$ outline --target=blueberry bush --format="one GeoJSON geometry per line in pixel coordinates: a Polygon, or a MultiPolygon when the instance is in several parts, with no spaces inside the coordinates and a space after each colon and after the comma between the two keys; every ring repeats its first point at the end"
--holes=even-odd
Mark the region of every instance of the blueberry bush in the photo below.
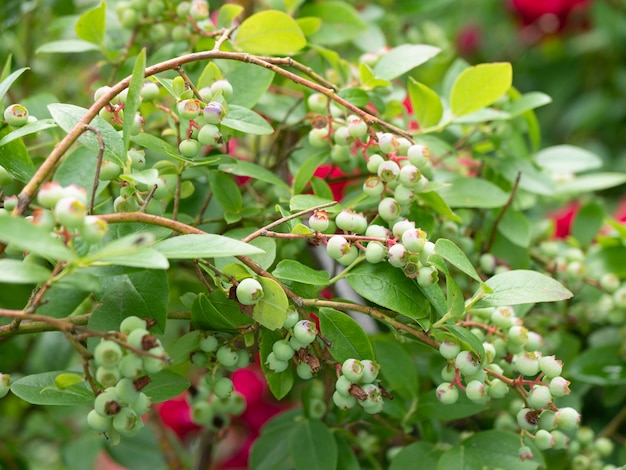
{"type": "MultiPolygon", "coordinates": [[[[411,6],[398,29],[390,24],[407,2],[277,1],[226,3],[197,0],[100,1],[5,3],[0,88],[0,391],[0,468],[107,468],[114,463],[131,469],[232,468],[273,469],[415,468],[459,469],[614,469],[626,463],[623,441],[625,408],[626,230],[614,208],[626,175],[595,150],[558,141],[544,146],[538,112],[552,102],[544,91],[514,86],[515,60],[472,61],[467,48],[455,50],[423,16],[452,7],[411,6]]],[[[546,33],[561,33],[568,16],[547,11],[533,18],[525,2],[514,2],[525,27],[546,27],[546,13],[559,23],[546,33]]]]}

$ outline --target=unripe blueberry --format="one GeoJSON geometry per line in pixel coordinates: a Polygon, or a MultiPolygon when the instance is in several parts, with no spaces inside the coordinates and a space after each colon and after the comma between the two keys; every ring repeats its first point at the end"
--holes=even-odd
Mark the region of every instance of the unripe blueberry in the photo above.
{"type": "Polygon", "coordinates": [[[224,110],[222,104],[218,102],[209,102],[206,106],[203,111],[203,115],[204,119],[207,124],[218,124],[221,120],[223,116],[223,112],[224,110]]]}
{"type": "Polygon", "coordinates": [[[506,383],[501,380],[496,378],[491,381],[490,385],[488,390],[490,397],[498,399],[503,397],[507,395],[510,389],[506,383]]]}
{"type": "Polygon", "coordinates": [[[484,362],[488,364],[492,363],[495,360],[496,356],[496,351],[495,347],[492,343],[488,342],[483,342],[484,356],[484,362]]]}
{"type": "Polygon", "coordinates": [[[146,321],[136,316],[129,316],[124,318],[120,324],[120,332],[127,334],[136,329],[141,329],[145,330],[147,327],[146,321]]]}
{"type": "Polygon", "coordinates": [[[209,353],[217,350],[219,346],[219,343],[216,337],[212,335],[202,338],[199,342],[199,347],[201,351],[209,353]]]}
{"type": "Polygon", "coordinates": [[[353,115],[347,117],[347,125],[348,131],[351,137],[356,138],[361,138],[367,134],[367,125],[360,117],[353,115]]]}
{"type": "Polygon", "coordinates": [[[398,185],[394,190],[394,194],[393,196],[400,205],[406,205],[412,202],[415,198],[415,191],[412,189],[402,185],[398,185]]]}
{"type": "Polygon", "coordinates": [[[330,223],[327,211],[320,209],[316,210],[315,209],[309,219],[309,225],[311,229],[317,231],[322,232],[326,231],[329,227],[330,223]]]}
{"type": "Polygon", "coordinates": [[[551,378],[559,376],[562,372],[562,366],[563,364],[561,360],[557,360],[554,355],[550,356],[544,356],[539,359],[539,366],[541,370],[544,374],[546,378],[551,378]]]}
{"type": "Polygon", "coordinates": [[[459,393],[457,388],[450,383],[444,382],[439,385],[436,389],[436,396],[439,401],[444,404],[452,404],[456,403],[459,397],[459,393]]]}
{"type": "Polygon", "coordinates": [[[513,326],[513,321],[515,318],[515,313],[512,307],[506,306],[501,306],[496,308],[493,312],[491,316],[491,320],[494,325],[500,328],[507,330],[513,326]]]}
{"type": "Polygon", "coordinates": [[[555,376],[557,377],[552,378],[550,382],[549,387],[551,394],[555,397],[562,397],[569,394],[570,392],[569,386],[570,382],[564,378],[560,376],[555,376]]]}
{"type": "Polygon", "coordinates": [[[304,343],[296,338],[297,337],[293,336],[289,339],[289,344],[292,349],[294,349],[294,351],[298,351],[303,348],[305,348],[311,343],[304,343]]]}
{"type": "Polygon", "coordinates": [[[278,373],[283,371],[287,369],[289,365],[288,361],[277,358],[274,352],[270,352],[267,357],[266,362],[268,364],[268,368],[273,371],[278,373]]]}
{"type": "Polygon", "coordinates": [[[100,167],[99,179],[103,181],[110,181],[115,179],[122,173],[122,169],[118,163],[110,160],[104,159],[100,167]]]}
{"type": "Polygon", "coordinates": [[[118,397],[114,387],[109,387],[101,393],[97,395],[94,401],[94,409],[99,415],[104,416],[111,416],[118,413],[120,410],[119,398],[118,397]]]}
{"type": "Polygon", "coordinates": [[[229,81],[225,79],[219,79],[214,82],[210,87],[213,94],[216,95],[220,92],[225,99],[229,99],[233,94],[233,88],[229,81]]]}
{"type": "Polygon", "coordinates": [[[368,237],[386,239],[390,237],[391,233],[389,229],[383,226],[375,224],[370,224],[366,230],[365,235],[368,237]]]}
{"type": "Polygon", "coordinates": [[[400,268],[404,267],[408,260],[409,254],[404,245],[400,243],[396,243],[388,249],[388,263],[395,267],[400,268]]]}
{"type": "Polygon", "coordinates": [[[203,20],[209,17],[209,7],[205,0],[193,0],[190,5],[189,12],[189,16],[191,16],[194,20],[199,21],[203,20]]]}
{"type": "Polygon", "coordinates": [[[540,429],[544,429],[550,431],[556,426],[555,421],[555,412],[549,409],[546,409],[540,414],[539,418],[538,425],[540,429]]]}
{"type": "Polygon", "coordinates": [[[540,409],[547,408],[552,401],[552,393],[551,395],[550,390],[547,386],[537,385],[533,387],[533,388],[528,397],[528,403],[532,408],[536,409],[540,409]]]}
{"type": "Polygon", "coordinates": [[[488,394],[489,386],[482,382],[478,380],[471,380],[466,384],[466,388],[465,392],[468,399],[476,403],[484,403],[488,400],[490,395],[488,394]]]}
{"type": "Polygon", "coordinates": [[[277,359],[284,361],[288,361],[292,359],[295,353],[294,349],[290,346],[288,340],[283,339],[275,342],[272,347],[272,350],[277,359]]]}
{"type": "Polygon", "coordinates": [[[128,404],[133,403],[139,398],[140,391],[137,390],[134,383],[132,379],[128,378],[122,378],[115,386],[115,390],[118,396],[120,402],[128,404]]]}
{"type": "Polygon", "coordinates": [[[446,359],[453,359],[457,357],[461,350],[459,343],[447,341],[443,341],[439,347],[439,351],[442,356],[446,359]]]}
{"type": "Polygon", "coordinates": [[[401,213],[401,208],[399,204],[394,198],[386,197],[379,202],[378,207],[378,212],[381,218],[387,222],[391,222],[399,217],[401,213]]]}
{"type": "Polygon", "coordinates": [[[129,407],[123,407],[113,418],[112,423],[115,430],[121,434],[130,436],[136,434],[143,426],[143,422],[141,419],[133,409],[129,407]]]}
{"type": "Polygon", "coordinates": [[[382,181],[378,176],[371,176],[366,178],[363,184],[363,191],[366,195],[371,196],[377,196],[381,195],[384,191],[385,185],[382,181]]]}
{"type": "Polygon", "coordinates": [[[201,109],[200,101],[196,99],[186,99],[177,103],[177,110],[180,117],[187,120],[191,120],[197,117],[200,113],[201,109]]]}
{"type": "Polygon", "coordinates": [[[474,354],[469,351],[462,351],[458,353],[455,359],[455,364],[460,373],[466,376],[472,375],[476,373],[480,370],[481,365],[474,354]]]}
{"type": "Polygon", "coordinates": [[[300,320],[293,328],[293,333],[295,338],[302,343],[307,345],[312,343],[315,339],[317,335],[317,329],[315,323],[311,321],[307,320],[300,320]]]}
{"type": "Polygon", "coordinates": [[[217,350],[216,354],[216,358],[219,363],[225,367],[231,367],[238,363],[239,356],[239,352],[228,345],[223,345],[217,350]]]}
{"type": "Polygon", "coordinates": [[[96,431],[101,432],[106,432],[110,431],[112,424],[112,420],[110,416],[103,416],[99,414],[94,410],[91,410],[87,416],[87,423],[90,428],[96,431]]]}
{"type": "Polygon", "coordinates": [[[434,255],[435,251],[435,244],[432,242],[427,240],[419,254],[419,259],[422,264],[428,264],[431,256],[434,255]]]}
{"type": "Polygon", "coordinates": [[[144,351],[150,349],[153,345],[156,338],[153,336],[146,330],[142,328],[136,328],[128,333],[126,340],[129,345],[137,349],[144,351]]]}
{"type": "Polygon", "coordinates": [[[378,363],[371,360],[362,360],[361,362],[363,366],[363,374],[361,378],[361,383],[373,383],[376,378],[377,378],[380,371],[380,366],[378,363]]]}
{"type": "Polygon", "coordinates": [[[377,174],[378,174],[378,169],[379,167],[385,160],[381,155],[377,154],[372,154],[369,158],[367,162],[367,169],[370,173],[377,174]]]}
{"type": "Polygon", "coordinates": [[[116,366],[121,360],[123,353],[121,347],[116,343],[110,340],[103,340],[94,348],[94,360],[100,365],[108,367],[116,366]]]}
{"type": "Polygon", "coordinates": [[[332,145],[331,152],[331,159],[334,163],[339,164],[346,164],[352,160],[352,154],[349,146],[345,145],[337,145],[332,145]]]}
{"type": "Polygon", "coordinates": [[[518,455],[520,460],[523,461],[527,460],[531,460],[535,457],[534,456],[530,447],[526,446],[521,446],[518,451],[518,455]]]}
{"type": "Polygon", "coordinates": [[[534,376],[538,374],[539,370],[539,357],[538,353],[532,352],[526,352],[519,355],[515,356],[514,361],[515,368],[523,375],[528,376],[534,376]]]}
{"type": "Polygon", "coordinates": [[[138,12],[133,9],[129,8],[125,9],[119,13],[119,20],[121,25],[125,28],[131,29],[135,27],[139,22],[139,16],[138,12]]]}
{"type": "Polygon", "coordinates": [[[156,357],[144,356],[142,359],[143,369],[149,374],[153,374],[159,372],[164,369],[167,365],[166,361],[156,357]]]}
{"type": "Polygon", "coordinates": [[[6,374],[0,373],[0,398],[2,398],[7,395],[10,389],[10,387],[11,383],[9,374],[6,374]]]}
{"type": "Polygon", "coordinates": [[[388,154],[397,150],[399,146],[398,138],[396,135],[389,133],[383,133],[378,135],[378,146],[382,152],[388,154]]]}
{"type": "Polygon", "coordinates": [[[357,402],[355,398],[349,394],[345,395],[336,390],[332,395],[333,401],[337,407],[344,410],[352,408],[357,402]]]}
{"type": "Polygon", "coordinates": [[[312,93],[307,99],[307,104],[310,110],[315,113],[320,114],[326,114],[328,102],[328,97],[320,93],[312,93]]]}
{"type": "Polygon", "coordinates": [[[451,362],[447,362],[445,366],[442,368],[441,372],[441,376],[442,380],[446,382],[453,382],[456,376],[456,370],[453,363],[451,362]]]}
{"type": "Polygon", "coordinates": [[[339,235],[334,235],[328,240],[327,247],[327,252],[330,257],[336,260],[349,253],[350,251],[350,245],[347,240],[343,236],[339,235]]]}
{"type": "Polygon", "coordinates": [[[528,330],[524,327],[520,325],[515,325],[510,327],[508,331],[508,335],[510,342],[516,345],[521,345],[525,344],[528,340],[528,330]]]}
{"type": "Polygon", "coordinates": [[[417,281],[420,286],[425,287],[432,285],[438,282],[438,273],[437,269],[433,266],[424,266],[420,267],[418,273],[417,277],[417,281]]]}
{"type": "Polygon", "coordinates": [[[133,354],[126,354],[121,360],[118,367],[121,375],[128,378],[135,379],[142,373],[143,369],[143,363],[142,358],[133,354]]]}
{"type": "Polygon", "coordinates": [[[343,375],[341,375],[337,380],[335,384],[335,390],[340,394],[344,396],[351,396],[350,391],[351,388],[353,384],[350,380],[343,375]]]}
{"type": "Polygon", "coordinates": [[[315,148],[324,148],[329,145],[328,138],[328,128],[324,127],[322,128],[314,128],[309,131],[308,136],[308,140],[311,146],[315,148]]]}
{"type": "Polygon", "coordinates": [[[543,343],[543,338],[537,333],[533,331],[528,331],[528,339],[524,346],[525,349],[529,351],[541,351],[543,343]]]}
{"type": "Polygon", "coordinates": [[[213,392],[218,398],[223,399],[229,398],[234,390],[234,386],[232,380],[226,377],[220,377],[215,383],[213,387],[213,392]]]}
{"type": "Polygon", "coordinates": [[[607,272],[602,275],[599,281],[601,287],[608,292],[613,293],[619,288],[620,284],[620,279],[616,274],[611,272],[607,272]]]}
{"type": "Polygon", "coordinates": [[[104,236],[108,230],[108,226],[106,222],[98,216],[89,215],[84,218],[83,225],[79,227],[79,233],[81,238],[86,242],[92,244],[98,243],[104,236]]]}
{"type": "Polygon", "coordinates": [[[113,205],[114,211],[118,213],[123,212],[132,212],[137,211],[139,207],[137,199],[134,197],[118,196],[114,201],[113,205]]]}
{"type": "Polygon", "coordinates": [[[96,371],[96,380],[105,388],[111,387],[116,385],[120,378],[120,372],[118,367],[111,367],[99,366],[96,371]]]}
{"type": "Polygon", "coordinates": [[[387,254],[386,247],[381,242],[372,241],[367,244],[365,253],[365,257],[368,262],[373,264],[378,263],[384,260],[387,254]]]}
{"type": "Polygon", "coordinates": [[[411,164],[402,166],[398,179],[400,183],[404,186],[411,188],[415,186],[415,185],[422,177],[420,170],[415,166],[411,164]]]}
{"type": "Polygon", "coordinates": [[[199,153],[201,149],[201,145],[197,140],[191,139],[183,139],[180,143],[178,148],[182,156],[187,158],[191,158],[196,157],[199,153]]]}
{"type": "Polygon", "coordinates": [[[216,125],[212,124],[206,124],[202,126],[198,133],[197,139],[201,145],[210,146],[214,146],[218,141],[222,137],[219,129],[216,125]]]}
{"type": "Polygon", "coordinates": [[[213,406],[209,402],[203,401],[194,401],[191,406],[191,418],[192,422],[198,425],[203,426],[211,426],[215,417],[215,411],[213,406]]]}
{"type": "Polygon", "coordinates": [[[141,93],[142,99],[146,101],[153,101],[157,99],[159,95],[159,87],[157,83],[151,82],[147,82],[143,84],[141,93]]]}
{"type": "Polygon", "coordinates": [[[4,118],[10,126],[17,127],[22,127],[28,123],[29,114],[28,109],[24,106],[20,104],[14,104],[7,107],[4,112],[4,118]]]}
{"type": "Polygon", "coordinates": [[[305,362],[301,362],[300,364],[299,362],[296,368],[296,372],[299,377],[304,380],[308,380],[312,378],[313,376],[313,372],[309,364],[305,362]]]}
{"type": "Polygon", "coordinates": [[[263,289],[261,284],[257,280],[253,278],[245,278],[239,282],[236,288],[236,292],[237,298],[240,303],[244,305],[253,305],[257,303],[264,295],[263,289]]]}
{"type": "Polygon", "coordinates": [[[237,363],[234,367],[235,369],[244,368],[248,367],[250,363],[250,357],[249,353],[247,349],[240,349],[239,352],[239,357],[237,363]]]}
{"type": "Polygon", "coordinates": [[[605,437],[599,437],[594,441],[592,446],[594,451],[598,453],[602,457],[609,457],[613,452],[614,448],[614,444],[609,438],[605,437]]]}
{"type": "Polygon", "coordinates": [[[377,170],[377,174],[381,179],[382,181],[387,183],[391,181],[395,181],[398,177],[400,173],[400,168],[396,162],[389,160],[381,162],[377,170]]]}
{"type": "Polygon", "coordinates": [[[139,392],[137,399],[133,402],[128,405],[140,416],[146,413],[150,410],[151,400],[144,392],[139,392]]]}
{"type": "Polygon", "coordinates": [[[59,223],[69,228],[78,228],[82,226],[85,218],[86,210],[87,209],[85,204],[76,198],[71,196],[67,196],[60,199],[56,204],[54,208],[55,216],[59,223]]]}
{"type": "Polygon", "coordinates": [[[407,155],[410,163],[417,167],[421,169],[426,163],[430,158],[430,152],[428,148],[422,145],[416,144],[410,146],[407,151],[407,155]]]}
{"type": "Polygon", "coordinates": [[[351,358],[344,361],[342,365],[342,374],[351,382],[355,383],[359,382],[363,375],[364,370],[364,366],[360,360],[351,358]]]}
{"type": "Polygon", "coordinates": [[[395,222],[392,227],[392,234],[394,237],[401,238],[404,232],[408,230],[415,230],[415,223],[406,219],[402,219],[395,222]]]}
{"type": "Polygon", "coordinates": [[[565,431],[571,431],[577,428],[580,422],[581,417],[579,413],[574,408],[568,407],[563,407],[555,412],[555,422],[557,427],[565,431]]]}
{"type": "Polygon", "coordinates": [[[522,408],[516,415],[518,425],[523,429],[528,430],[532,430],[536,429],[538,421],[538,412],[529,408],[522,408]]]}
{"type": "Polygon", "coordinates": [[[300,320],[298,312],[292,309],[288,309],[290,310],[287,310],[287,314],[283,325],[284,328],[291,328],[300,320]]]}
{"type": "Polygon", "coordinates": [[[425,246],[427,234],[422,229],[418,228],[413,228],[402,233],[402,242],[409,251],[417,253],[421,252],[425,246]]]}

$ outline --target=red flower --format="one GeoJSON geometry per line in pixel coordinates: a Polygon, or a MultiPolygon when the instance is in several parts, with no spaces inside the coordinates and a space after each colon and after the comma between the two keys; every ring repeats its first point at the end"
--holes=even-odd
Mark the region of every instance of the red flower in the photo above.
{"type": "MultiPolygon", "coordinates": [[[[329,164],[319,166],[314,173],[315,176],[328,181],[330,179],[340,178],[346,176],[339,167],[329,164]]],[[[329,183],[335,201],[341,201],[346,187],[350,182],[348,179],[332,182],[329,183]]]]}
{"type": "Polygon", "coordinates": [[[550,214],[549,217],[554,223],[555,227],[554,238],[559,239],[567,238],[571,233],[573,221],[580,208],[580,204],[577,200],[570,203],[566,206],[550,214]]]}
{"type": "Polygon", "coordinates": [[[459,55],[464,58],[470,58],[475,56],[480,51],[482,40],[482,31],[480,27],[476,25],[470,24],[462,27],[458,32],[456,36],[456,48],[459,55]]]}
{"type": "Polygon", "coordinates": [[[185,440],[190,435],[198,432],[202,428],[193,422],[191,418],[191,412],[186,392],[174,398],[155,405],[158,413],[164,425],[173,431],[181,440],[185,440]]]}
{"type": "Polygon", "coordinates": [[[518,17],[522,26],[522,37],[529,42],[539,41],[543,38],[566,30],[577,31],[589,28],[587,10],[592,0],[509,0],[508,4],[513,13],[518,17]]]}

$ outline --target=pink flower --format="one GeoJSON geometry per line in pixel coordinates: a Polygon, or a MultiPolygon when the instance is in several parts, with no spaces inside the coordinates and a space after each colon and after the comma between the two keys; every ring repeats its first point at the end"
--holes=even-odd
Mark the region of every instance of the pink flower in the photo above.
{"type": "Polygon", "coordinates": [[[589,25],[587,11],[592,0],[509,0],[508,5],[511,10],[519,19],[522,27],[520,31],[523,39],[529,42],[537,42],[544,38],[567,30],[576,31],[587,29],[589,25]]]}
{"type": "Polygon", "coordinates": [[[181,440],[185,440],[189,436],[203,429],[194,423],[191,418],[191,412],[186,393],[184,393],[166,401],[155,405],[158,413],[164,425],[173,431],[181,440]]]}
{"type": "Polygon", "coordinates": [[[554,222],[555,227],[554,238],[559,239],[565,239],[570,235],[573,221],[580,208],[580,202],[576,201],[573,201],[563,208],[557,210],[549,214],[549,218],[554,222]]]}

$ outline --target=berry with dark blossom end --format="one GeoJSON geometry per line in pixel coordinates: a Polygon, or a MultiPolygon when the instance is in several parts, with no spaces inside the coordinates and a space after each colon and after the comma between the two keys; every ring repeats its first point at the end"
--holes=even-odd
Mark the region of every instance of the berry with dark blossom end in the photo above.
{"type": "Polygon", "coordinates": [[[223,116],[224,109],[221,103],[217,102],[210,102],[204,107],[203,113],[204,121],[208,124],[218,124],[221,120],[223,116]]]}
{"type": "Polygon", "coordinates": [[[293,333],[295,338],[302,343],[306,345],[311,344],[315,339],[317,335],[317,329],[315,323],[311,321],[307,320],[300,320],[293,328],[293,333]]]}
{"type": "Polygon", "coordinates": [[[342,365],[342,373],[350,382],[355,383],[359,382],[363,375],[364,367],[361,361],[357,359],[351,358],[344,361],[342,365]]]}
{"type": "Polygon", "coordinates": [[[129,404],[130,403],[134,403],[139,397],[140,392],[135,386],[134,381],[129,378],[123,378],[119,380],[115,386],[115,390],[117,394],[120,401],[121,402],[129,404]]]}
{"type": "Polygon", "coordinates": [[[29,119],[29,114],[28,109],[24,106],[20,104],[12,104],[5,109],[4,114],[4,118],[10,126],[17,127],[21,127],[27,124],[29,119]]]}
{"type": "Polygon", "coordinates": [[[309,218],[309,227],[313,230],[320,232],[324,232],[329,228],[330,224],[329,217],[327,211],[321,209],[317,209],[319,210],[314,210],[312,214],[309,218]]]}
{"type": "Polygon", "coordinates": [[[100,415],[105,417],[107,416],[111,416],[118,413],[122,407],[119,403],[119,397],[118,397],[114,387],[108,387],[101,393],[97,395],[94,401],[94,410],[100,415]]]}
{"type": "Polygon", "coordinates": [[[517,422],[520,428],[527,430],[533,430],[537,428],[538,421],[539,417],[539,413],[537,411],[530,408],[522,408],[516,415],[517,422]]]}
{"type": "Polygon", "coordinates": [[[459,397],[458,389],[448,382],[444,382],[439,385],[436,389],[436,396],[439,401],[444,404],[450,405],[456,403],[459,397]]]}
{"type": "Polygon", "coordinates": [[[264,295],[263,288],[261,284],[256,279],[252,278],[245,278],[239,282],[236,288],[236,292],[237,298],[240,303],[244,305],[253,305],[257,303],[264,295]]]}

